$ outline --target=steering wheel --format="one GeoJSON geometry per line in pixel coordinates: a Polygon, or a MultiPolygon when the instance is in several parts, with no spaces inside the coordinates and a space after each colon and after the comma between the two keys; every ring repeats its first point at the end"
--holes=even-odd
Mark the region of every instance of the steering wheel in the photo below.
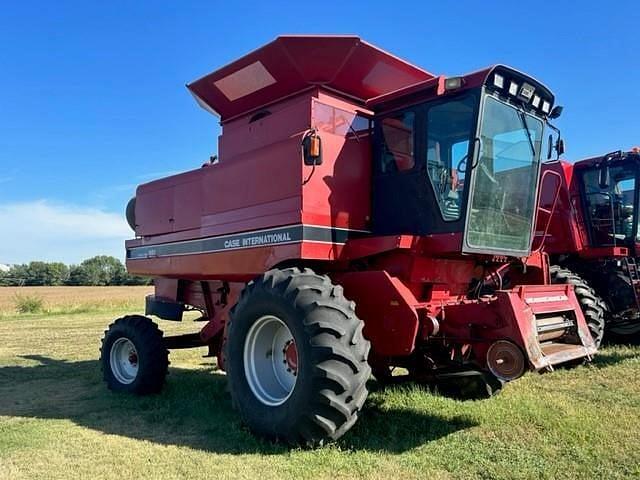
{"type": "Polygon", "coordinates": [[[463,174],[465,173],[466,169],[466,165],[469,155],[467,152],[460,160],[457,165],[456,169],[458,173],[463,174]]]}

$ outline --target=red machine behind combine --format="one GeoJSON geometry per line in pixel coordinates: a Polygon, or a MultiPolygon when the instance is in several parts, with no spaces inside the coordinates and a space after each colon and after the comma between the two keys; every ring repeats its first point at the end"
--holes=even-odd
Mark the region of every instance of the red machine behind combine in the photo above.
{"type": "Polygon", "coordinates": [[[549,229],[544,239],[545,250],[552,257],[552,276],[555,283],[573,283],[594,339],[598,345],[605,334],[614,341],[637,340],[640,332],[640,280],[636,260],[640,252],[640,239],[637,216],[639,197],[640,151],[636,149],[629,152],[619,151],[570,164],[563,161],[544,164],[541,202],[549,204],[560,188],[549,229]]]}
{"type": "Polygon", "coordinates": [[[197,334],[164,338],[152,320],[139,316],[122,317],[111,326],[102,343],[104,376],[111,389],[145,394],[160,390],[166,373],[168,349],[207,346],[227,375],[234,405],[253,432],[294,443],[315,444],[342,436],[354,423],[365,401],[371,368],[379,378],[388,377],[395,366],[405,367],[414,379],[439,379],[476,373],[491,391],[523,374],[526,369],[541,370],[595,354],[595,347],[571,286],[550,284],[546,255],[531,252],[539,176],[541,139],[547,118],[554,116],[554,95],[540,82],[506,66],[497,66],[459,77],[435,76],[351,36],[323,37],[282,37],[187,86],[200,105],[220,116],[219,162],[140,186],[128,212],[137,238],[126,242],[128,268],[131,273],[155,276],[155,295],[147,298],[146,314],[179,321],[186,309],[198,309],[207,323],[197,334]]]}

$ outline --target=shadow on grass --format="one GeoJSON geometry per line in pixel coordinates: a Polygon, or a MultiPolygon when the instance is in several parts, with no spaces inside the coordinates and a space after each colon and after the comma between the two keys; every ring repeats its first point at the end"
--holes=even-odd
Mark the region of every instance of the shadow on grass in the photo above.
{"type": "MultiPolygon", "coordinates": [[[[257,439],[242,425],[237,414],[232,410],[224,376],[209,370],[192,370],[171,368],[163,394],[145,397],[113,393],[107,390],[101,379],[100,367],[97,361],[66,362],[36,355],[22,357],[41,363],[31,367],[9,366],[0,368],[0,415],[50,419],[68,419],[79,425],[106,433],[168,445],[180,445],[212,452],[238,454],[252,453],[277,454],[289,452],[289,448],[257,439]]],[[[373,395],[356,425],[338,444],[341,448],[399,453],[474,425],[471,421],[462,417],[449,419],[408,409],[383,408],[373,395]]]]}
{"type": "Polygon", "coordinates": [[[604,368],[615,365],[628,360],[639,357],[637,351],[621,351],[615,348],[605,348],[607,349],[600,350],[593,360],[592,365],[598,368],[604,368]]]}

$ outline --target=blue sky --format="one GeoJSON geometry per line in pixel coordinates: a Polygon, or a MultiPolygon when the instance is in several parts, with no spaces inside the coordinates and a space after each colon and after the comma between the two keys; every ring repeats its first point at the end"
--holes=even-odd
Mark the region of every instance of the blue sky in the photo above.
{"type": "Polygon", "coordinates": [[[121,215],[137,183],[198,166],[217,150],[218,120],[197,106],[183,84],[219,67],[284,33],[352,33],[361,37],[436,74],[461,74],[495,63],[505,63],[531,74],[550,86],[565,109],[559,122],[568,146],[567,158],[574,159],[640,143],[640,14],[636,2],[518,2],[330,2],[162,2],[44,2],[5,2],[0,13],[0,226],[0,263],[14,263],[40,259],[76,262],[95,254],[105,253],[123,257],[123,240],[131,234],[121,215]]]}

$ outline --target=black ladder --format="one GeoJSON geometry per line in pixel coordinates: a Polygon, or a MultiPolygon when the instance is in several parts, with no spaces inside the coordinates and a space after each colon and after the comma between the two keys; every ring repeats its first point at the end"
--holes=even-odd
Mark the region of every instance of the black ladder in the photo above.
{"type": "Polygon", "coordinates": [[[638,272],[638,268],[634,257],[626,257],[624,260],[627,272],[634,285],[639,281],[640,281],[640,277],[638,272]]]}
{"type": "Polygon", "coordinates": [[[631,281],[633,289],[635,295],[636,305],[640,308],[640,276],[635,258],[633,257],[626,257],[624,260],[625,267],[631,281]]]}

